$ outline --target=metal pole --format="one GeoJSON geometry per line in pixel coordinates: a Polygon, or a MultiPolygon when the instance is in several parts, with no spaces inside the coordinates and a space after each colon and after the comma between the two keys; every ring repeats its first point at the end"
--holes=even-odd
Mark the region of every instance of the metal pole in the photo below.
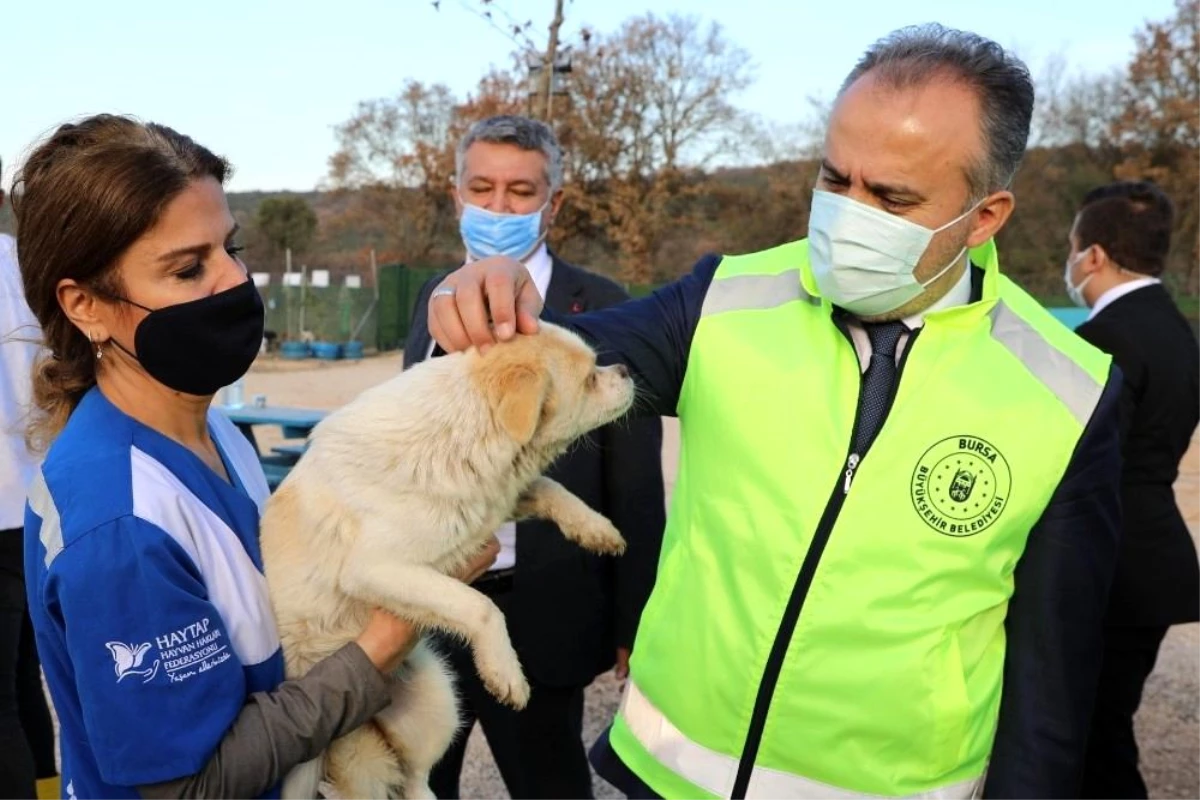
{"type": "Polygon", "coordinates": [[[376,253],[373,248],[370,252],[370,263],[374,288],[374,297],[370,305],[355,328],[350,338],[352,340],[356,340],[360,332],[378,305],[380,294],[378,282],[378,275],[376,259],[376,253]]]}
{"type": "Polygon", "coordinates": [[[553,108],[552,104],[554,77],[557,60],[557,54],[559,38],[559,30],[563,22],[563,0],[555,0],[555,13],[549,28],[549,41],[543,64],[543,72],[541,79],[544,104],[544,120],[548,123],[552,120],[553,108]]]}
{"type": "Polygon", "coordinates": [[[285,273],[284,288],[284,293],[286,316],[286,329],[285,336],[290,340],[292,336],[292,312],[291,295],[290,276],[292,269],[291,251],[288,247],[285,252],[285,273]]]}
{"type": "Polygon", "coordinates": [[[302,264],[301,268],[300,307],[299,313],[300,335],[303,338],[305,331],[305,315],[306,297],[307,275],[307,266],[302,264]]]}

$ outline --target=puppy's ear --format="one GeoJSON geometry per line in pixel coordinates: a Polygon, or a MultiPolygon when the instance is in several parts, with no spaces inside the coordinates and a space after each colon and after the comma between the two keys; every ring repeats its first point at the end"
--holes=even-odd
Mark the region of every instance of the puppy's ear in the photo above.
{"type": "Polygon", "coordinates": [[[523,445],[532,439],[537,427],[545,400],[548,387],[548,379],[545,374],[526,365],[511,365],[500,370],[490,384],[489,391],[498,423],[513,440],[523,445]]]}

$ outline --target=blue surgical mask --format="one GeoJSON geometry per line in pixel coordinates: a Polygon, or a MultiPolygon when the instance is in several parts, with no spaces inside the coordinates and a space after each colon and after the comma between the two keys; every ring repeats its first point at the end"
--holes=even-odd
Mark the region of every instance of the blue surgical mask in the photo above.
{"type": "Polygon", "coordinates": [[[542,215],[549,201],[540,208],[528,214],[509,214],[493,212],[478,206],[464,203],[459,225],[461,237],[470,257],[475,260],[498,255],[504,255],[521,261],[532,255],[546,235],[541,229],[542,215]]]}

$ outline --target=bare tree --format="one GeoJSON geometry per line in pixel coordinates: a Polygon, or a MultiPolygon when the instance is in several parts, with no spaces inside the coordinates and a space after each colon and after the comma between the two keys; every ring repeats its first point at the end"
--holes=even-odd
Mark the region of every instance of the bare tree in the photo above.
{"type": "Polygon", "coordinates": [[[329,181],[335,189],[350,192],[353,199],[346,214],[363,220],[379,239],[379,249],[395,256],[420,261],[427,259],[445,230],[453,169],[453,148],[456,137],[456,101],[446,85],[426,86],[418,81],[408,81],[396,96],[361,102],[353,116],[335,129],[339,148],[330,159],[329,181]]]}
{"type": "Polygon", "coordinates": [[[805,97],[808,113],[798,122],[785,123],[765,120],[755,117],[746,120],[743,137],[750,149],[744,159],[745,163],[759,163],[767,165],[783,162],[799,162],[819,159],[822,153],[825,133],[834,102],[821,96],[809,95],[805,97]]]}
{"type": "Polygon", "coordinates": [[[1200,289],[1198,266],[1200,262],[1200,0],[1175,0],[1175,16],[1162,22],[1149,22],[1135,36],[1136,50],[1129,69],[1119,117],[1113,125],[1113,135],[1121,145],[1124,157],[1116,172],[1120,178],[1154,180],[1172,196],[1177,207],[1172,259],[1185,291],[1196,295],[1200,289]]]}
{"type": "MultiPolygon", "coordinates": [[[[475,0],[471,3],[460,0],[460,6],[481,18],[516,45],[517,49],[517,62],[536,74],[536,85],[530,105],[530,115],[548,121],[553,118],[556,89],[555,75],[566,70],[559,65],[563,54],[560,50],[561,29],[564,23],[564,0],[553,0],[553,11],[548,27],[548,36],[544,46],[538,44],[532,33],[534,25],[532,20],[519,21],[500,4],[493,0],[475,0]]],[[[432,4],[436,10],[440,8],[441,0],[433,0],[432,4]]]]}
{"type": "MultiPolygon", "coordinates": [[[[568,204],[552,235],[553,244],[585,237],[604,239],[615,247],[620,276],[634,283],[664,277],[656,265],[667,229],[683,227],[703,183],[701,170],[720,156],[746,160],[755,144],[751,121],[734,106],[733,98],[753,80],[749,55],[727,39],[719,25],[703,25],[693,17],[645,15],[628,20],[618,31],[604,36],[585,29],[573,44],[573,78],[569,101],[555,109],[555,124],[566,153],[568,204]]],[[[449,186],[454,171],[454,145],[472,121],[491,114],[519,112],[527,81],[529,26],[514,22],[511,33],[518,46],[510,69],[492,71],[467,101],[459,104],[446,87],[409,82],[395,97],[361,103],[355,115],[338,128],[339,151],[330,160],[330,181],[335,187],[354,192],[353,213],[342,214],[384,241],[382,247],[410,260],[424,260],[443,243],[451,246],[453,217],[449,186]]],[[[556,2],[550,32],[552,41],[562,23],[561,2],[556,2]]],[[[481,8],[492,22],[499,13],[491,1],[481,8]]],[[[564,51],[556,42],[546,53],[564,51]]]]}
{"type": "MultiPolygon", "coordinates": [[[[645,282],[656,276],[653,261],[665,227],[680,224],[679,214],[699,184],[694,174],[720,154],[741,154],[749,150],[744,117],[733,104],[733,97],[752,81],[749,55],[728,40],[719,25],[704,26],[694,17],[645,15],[628,20],[617,32],[606,36],[584,29],[574,55],[571,103],[558,128],[568,155],[568,200],[593,225],[600,225],[617,247],[621,278],[631,282],[645,282]]],[[[561,236],[573,233],[565,224],[561,236]]]]}
{"type": "Polygon", "coordinates": [[[1117,145],[1112,133],[1113,126],[1121,112],[1120,103],[1124,85],[1123,75],[1117,70],[1096,74],[1069,74],[1067,58],[1061,53],[1051,56],[1036,81],[1036,102],[1029,143],[1033,147],[1052,147],[1083,146],[1096,161],[1111,168],[1117,145]]]}

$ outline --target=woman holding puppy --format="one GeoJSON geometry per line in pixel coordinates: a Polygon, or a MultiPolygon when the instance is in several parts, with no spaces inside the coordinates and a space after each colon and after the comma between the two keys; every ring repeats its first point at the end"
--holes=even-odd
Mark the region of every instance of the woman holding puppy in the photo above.
{"type": "MultiPolygon", "coordinates": [[[[361,636],[297,681],[286,681],[258,546],[258,521],[268,490],[253,447],[210,405],[214,393],[249,370],[263,334],[263,305],[238,256],[237,229],[222,188],[229,170],[226,161],[170,128],[103,114],[60,128],[33,152],[13,186],[19,257],[26,297],[44,332],[47,353],[35,371],[31,444],[50,448],[29,492],[25,547],[30,612],[53,701],[61,723],[62,785],[66,797],[246,797],[275,795],[282,776],[382,710],[390,697],[381,674],[395,668],[416,640],[410,625],[377,610],[361,636]]],[[[495,546],[470,566],[467,581],[482,573],[495,556],[495,546]]]]}

